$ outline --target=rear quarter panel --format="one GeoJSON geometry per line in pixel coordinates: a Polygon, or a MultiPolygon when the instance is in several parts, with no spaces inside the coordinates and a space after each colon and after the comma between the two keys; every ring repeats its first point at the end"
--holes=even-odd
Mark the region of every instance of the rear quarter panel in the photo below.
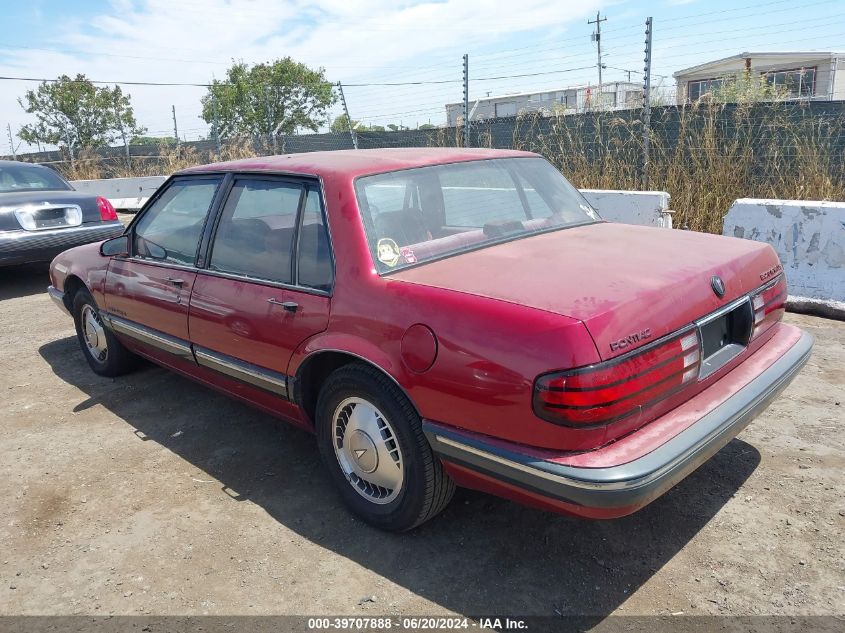
{"type": "Polygon", "coordinates": [[[305,359],[324,350],[342,351],[361,357],[385,371],[406,391],[422,417],[514,441],[552,448],[593,447],[603,439],[604,429],[578,430],[553,425],[534,416],[532,408],[533,381],[538,374],[557,368],[591,364],[600,360],[594,344],[582,322],[549,312],[488,298],[381,277],[374,269],[358,211],[351,180],[325,179],[324,188],[336,262],[337,274],[328,329],[299,346],[292,358],[287,372],[294,376],[305,359]],[[409,327],[418,323],[428,326],[437,338],[437,356],[431,368],[421,373],[413,372],[402,359],[401,338],[409,327]]]}

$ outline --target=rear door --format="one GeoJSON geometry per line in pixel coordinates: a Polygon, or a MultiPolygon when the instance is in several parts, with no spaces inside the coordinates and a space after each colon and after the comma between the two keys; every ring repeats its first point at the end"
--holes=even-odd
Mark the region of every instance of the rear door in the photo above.
{"type": "Polygon", "coordinates": [[[192,176],[175,178],[156,194],[156,198],[133,223],[130,230],[130,256],[112,259],[107,273],[105,292],[106,316],[114,330],[148,353],[165,362],[171,362],[173,355],[192,361],[188,332],[188,312],[189,300],[196,277],[197,256],[201,237],[224,176],[192,176]]]}
{"type": "Polygon", "coordinates": [[[235,176],[218,217],[208,249],[206,265],[198,271],[191,298],[189,328],[197,363],[242,384],[241,395],[267,405],[264,395],[288,398],[286,369],[293,351],[307,338],[325,329],[328,323],[333,270],[327,230],[317,182],[256,175],[235,176]]]}

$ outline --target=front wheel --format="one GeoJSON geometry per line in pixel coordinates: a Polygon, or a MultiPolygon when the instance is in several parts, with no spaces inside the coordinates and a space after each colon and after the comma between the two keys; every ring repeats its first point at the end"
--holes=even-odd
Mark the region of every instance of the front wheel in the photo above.
{"type": "Polygon", "coordinates": [[[96,302],[87,289],[81,289],[75,295],[73,301],[73,315],[79,344],[92,370],[99,375],[110,377],[118,376],[132,369],[135,364],[135,356],[120,343],[109,329],[105,325],[96,302]]]}
{"type": "Polygon", "coordinates": [[[347,505],[359,516],[372,525],[392,531],[409,530],[432,518],[446,507],[454,492],[454,485],[433,453],[422,431],[420,418],[402,391],[386,376],[374,368],[355,362],[340,368],[330,375],[322,387],[318,400],[316,414],[318,441],[322,458],[347,505]]]}

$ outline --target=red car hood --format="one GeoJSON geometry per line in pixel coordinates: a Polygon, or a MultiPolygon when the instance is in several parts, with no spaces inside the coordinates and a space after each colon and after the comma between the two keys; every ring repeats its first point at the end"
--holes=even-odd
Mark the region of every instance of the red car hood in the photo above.
{"type": "Polygon", "coordinates": [[[393,279],[483,296],[561,314],[584,322],[593,338],[601,357],[608,359],[676,330],[761,285],[766,272],[780,264],[771,246],[757,242],[693,232],[608,223],[599,223],[529,237],[432,262],[392,274],[393,279]],[[612,351],[611,343],[647,330],[650,336],[612,351]],[[724,298],[717,297],[711,286],[711,278],[719,275],[727,286],[724,298]]]}

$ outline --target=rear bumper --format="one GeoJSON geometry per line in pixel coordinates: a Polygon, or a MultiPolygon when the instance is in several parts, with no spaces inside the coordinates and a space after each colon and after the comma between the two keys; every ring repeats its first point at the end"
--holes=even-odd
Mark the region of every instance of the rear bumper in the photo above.
{"type": "Polygon", "coordinates": [[[454,465],[458,479],[475,476],[486,485],[475,486],[489,491],[578,515],[600,518],[612,518],[632,513],[661,495],[705,462],[731,440],[785,388],[809,358],[813,343],[812,336],[802,332],[796,342],[771,364],[728,398],[707,412],[687,428],[642,456],[623,463],[594,467],[584,466],[584,454],[580,455],[579,465],[565,464],[566,459],[541,458],[520,445],[504,443],[481,435],[464,432],[429,421],[424,421],[424,430],[434,451],[449,467],[454,465]]]}
{"type": "Polygon", "coordinates": [[[124,232],[124,225],[118,221],[113,222],[84,225],[78,227],[39,231],[14,231],[0,232],[0,266],[20,264],[34,262],[49,261],[58,254],[72,247],[108,239],[120,235],[124,232]]]}

